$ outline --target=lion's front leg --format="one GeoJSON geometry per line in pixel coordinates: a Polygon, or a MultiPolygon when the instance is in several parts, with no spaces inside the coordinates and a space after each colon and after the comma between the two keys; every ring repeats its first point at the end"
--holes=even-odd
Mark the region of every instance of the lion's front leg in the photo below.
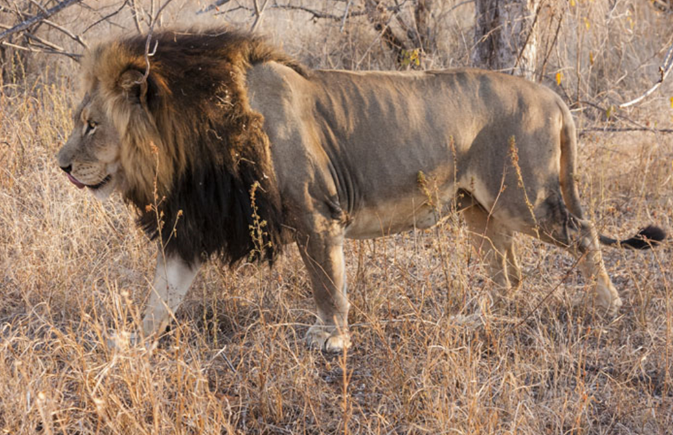
{"type": "Polygon", "coordinates": [[[306,337],[307,343],[310,347],[328,351],[338,352],[350,346],[347,317],[350,304],[347,299],[346,288],[346,279],[343,248],[343,234],[329,238],[313,234],[306,243],[299,244],[302,257],[308,269],[313,286],[313,294],[318,308],[318,318],[315,325],[310,328],[306,337]]]}
{"type": "Polygon", "coordinates": [[[165,255],[159,252],[157,260],[157,266],[150,297],[145,312],[143,320],[143,336],[148,337],[153,334],[165,330],[175,311],[181,303],[200,267],[198,260],[191,265],[176,255],[165,255]]]}

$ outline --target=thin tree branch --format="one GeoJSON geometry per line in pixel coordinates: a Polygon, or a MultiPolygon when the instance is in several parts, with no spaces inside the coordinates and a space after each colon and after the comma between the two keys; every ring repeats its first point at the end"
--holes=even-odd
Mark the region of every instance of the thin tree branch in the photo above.
{"type": "Polygon", "coordinates": [[[407,1],[405,0],[396,6],[396,10],[389,16],[385,15],[386,8],[381,5],[380,0],[365,0],[365,9],[367,13],[368,19],[378,33],[379,31],[379,36],[385,44],[396,56],[396,62],[399,66],[404,58],[404,52],[407,48],[404,43],[395,33],[391,27],[390,24],[397,16],[400,11],[407,1]]]}
{"type": "Polygon", "coordinates": [[[138,7],[137,8],[136,0],[131,0],[132,14],[134,21],[134,23],[139,34],[143,33],[141,24],[140,23],[138,7]]]}
{"type": "MultiPolygon", "coordinates": [[[[553,49],[555,47],[560,31],[563,21],[564,16],[562,13],[559,17],[558,22],[554,36],[552,42],[546,48],[546,53],[544,59],[540,68],[540,73],[538,78],[538,82],[541,82],[545,74],[547,64],[553,49]]],[[[550,21],[550,26],[553,21],[555,15],[553,12],[550,21]]]]}
{"type": "Polygon", "coordinates": [[[673,45],[670,46],[662,64],[659,68],[660,77],[658,81],[647,91],[639,97],[628,102],[620,104],[618,107],[623,108],[629,107],[638,103],[656,91],[661,85],[667,77],[673,68],[673,45]]]}
{"type": "Polygon", "coordinates": [[[92,28],[104,21],[106,21],[114,16],[118,14],[128,5],[129,1],[130,0],[125,0],[121,6],[116,10],[108,15],[104,16],[92,24],[90,25],[82,32],[83,34],[87,32],[92,28]]]}
{"type": "Polygon", "coordinates": [[[13,34],[23,31],[32,25],[45,19],[76,3],[79,3],[83,0],[64,0],[48,10],[41,12],[31,18],[24,21],[11,28],[0,33],[0,42],[13,34]]]}
{"type": "Polygon", "coordinates": [[[69,30],[45,18],[42,22],[55,29],[65,34],[85,48],[89,47],[86,41],[79,35],[74,34],[69,30]]]}
{"type": "MultiPolygon", "coordinates": [[[[337,21],[341,21],[344,19],[342,15],[331,14],[320,11],[303,6],[299,6],[286,4],[277,4],[270,6],[274,9],[293,10],[302,11],[310,14],[316,19],[329,19],[337,21]]],[[[366,15],[367,11],[353,11],[348,14],[348,16],[353,17],[362,16],[366,15]]]]}
{"type": "Polygon", "coordinates": [[[231,0],[217,0],[208,6],[196,12],[197,16],[198,15],[209,12],[213,10],[219,10],[219,6],[221,6],[229,2],[231,0]]]}
{"type": "Polygon", "coordinates": [[[618,133],[625,132],[646,132],[668,134],[673,134],[673,129],[660,129],[644,127],[626,127],[622,128],[610,127],[590,127],[579,130],[579,136],[585,136],[589,132],[602,132],[609,133],[614,132],[618,133]]]}
{"type": "Polygon", "coordinates": [[[38,1],[33,0],[29,0],[30,2],[43,12],[47,13],[46,12],[48,11],[44,8],[44,6],[37,2],[38,1]]]}
{"type": "Polygon", "coordinates": [[[450,13],[462,6],[472,3],[474,3],[475,0],[466,0],[455,5],[448,10],[447,9],[446,14],[450,13]]]}
{"type": "Polygon", "coordinates": [[[342,20],[341,26],[340,29],[340,33],[343,33],[345,26],[348,15],[349,17],[349,12],[352,2],[352,0],[348,0],[342,20]]]}
{"type": "MultiPolygon", "coordinates": [[[[626,116],[613,113],[610,116],[618,121],[633,125],[633,127],[590,127],[579,130],[579,135],[584,136],[588,132],[594,131],[597,132],[629,132],[640,131],[666,134],[673,133],[673,129],[658,129],[649,127],[626,116]]],[[[607,113],[608,109],[592,102],[584,100],[582,100],[577,103],[589,106],[604,112],[602,113],[607,113]]]]}
{"type": "Polygon", "coordinates": [[[153,56],[157,49],[158,45],[158,40],[155,44],[154,49],[150,53],[150,46],[154,28],[160,17],[163,11],[173,0],[166,0],[165,2],[159,9],[152,19],[152,22],[149,28],[146,41],[145,51],[145,55],[146,69],[144,74],[139,84],[146,82],[150,72],[150,57],[153,56]]]}
{"type": "Polygon", "coordinates": [[[78,63],[82,56],[81,54],[72,53],[63,51],[58,51],[50,48],[44,49],[40,49],[33,47],[27,47],[15,44],[10,43],[6,41],[1,41],[0,45],[23,51],[35,53],[54,54],[63,55],[78,63]]]}
{"type": "Polygon", "coordinates": [[[265,0],[260,9],[260,7],[258,3],[258,0],[254,0],[253,2],[254,6],[254,12],[256,17],[251,27],[250,32],[254,32],[257,27],[261,22],[262,18],[262,16],[267,6],[269,0],[265,0]]]}
{"type": "Polygon", "coordinates": [[[52,49],[56,51],[63,51],[65,50],[61,47],[51,42],[28,32],[24,32],[24,36],[29,40],[29,44],[32,41],[36,42],[48,48],[52,49]]]}

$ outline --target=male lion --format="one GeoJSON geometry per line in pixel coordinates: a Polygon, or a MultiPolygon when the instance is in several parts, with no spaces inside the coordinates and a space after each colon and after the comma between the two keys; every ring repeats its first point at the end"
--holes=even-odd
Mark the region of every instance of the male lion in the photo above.
{"type": "Polygon", "coordinates": [[[206,31],[165,31],[151,37],[156,49],[146,65],[146,36],[136,36],[99,45],[82,60],[85,96],[74,117],[75,128],[58,155],[58,163],[76,187],[86,187],[101,200],[117,189],[138,210],[139,223],[150,236],[161,240],[153,289],[142,323],[146,336],[166,328],[170,310],[176,310],[203,261],[217,256],[231,265],[243,259],[272,260],[284,244],[296,242],[309,272],[318,309],[318,321],[306,334],[309,345],[328,350],[340,350],[349,345],[343,239],[369,238],[431,226],[459,200],[477,246],[484,249],[492,279],[503,288],[518,283],[520,275],[512,245],[513,233],[521,232],[565,248],[580,258],[587,277],[595,279],[596,304],[613,313],[622,303],[604,268],[598,243],[644,249],[663,239],[664,233],[653,226],[633,238],[621,242],[597,235],[592,224],[583,218],[575,182],[576,134],[570,111],[554,91],[510,75],[468,69],[416,72],[308,71],[257,36],[223,29],[206,31]]]}

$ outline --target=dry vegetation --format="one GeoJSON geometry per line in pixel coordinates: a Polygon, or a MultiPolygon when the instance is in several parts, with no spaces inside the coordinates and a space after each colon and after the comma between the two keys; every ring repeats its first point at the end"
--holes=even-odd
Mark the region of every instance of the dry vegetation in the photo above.
{"type": "MultiPolygon", "coordinates": [[[[67,57],[57,61],[24,56],[4,52],[4,83],[0,95],[0,429],[7,434],[329,433],[584,434],[670,434],[673,426],[673,282],[670,242],[651,252],[604,251],[608,269],[625,303],[616,319],[595,315],[590,304],[572,304],[585,293],[587,284],[572,267],[572,259],[557,249],[523,238],[518,241],[526,276],[521,289],[494,304],[488,295],[492,289],[457,215],[438,228],[371,241],[346,243],[354,347],[343,357],[306,350],[302,337],[315,318],[307,275],[294,246],[271,270],[246,263],[229,272],[214,262],[202,270],[172,329],[153,352],[146,345],[124,346],[122,333],[115,351],[109,343],[109,331],[135,331],[154,263],[154,248],[134,226],[132,213],[117,199],[102,205],[71,186],[60,174],[53,156],[69,132],[74,95],[73,65],[67,57]]],[[[571,104],[584,99],[607,106],[636,96],[651,85],[673,17],[631,2],[617,2],[609,17],[606,4],[578,1],[576,6],[562,5],[566,23],[543,80],[554,87],[556,72],[563,72],[563,93],[571,104]]],[[[581,194],[587,212],[604,232],[623,236],[652,221],[671,230],[673,135],[648,132],[620,133],[591,132],[582,136],[580,154],[581,194]]],[[[303,12],[268,9],[260,28],[312,67],[390,68],[392,60],[365,21],[353,19],[341,33],[341,21],[313,20],[303,12]]],[[[469,63],[469,15],[449,1],[437,18],[438,52],[427,54],[425,66],[454,66],[469,63]]],[[[629,127],[627,118],[641,125],[670,128],[673,116],[671,84],[619,119],[592,108],[577,114],[580,127],[629,127]]],[[[250,12],[240,10],[208,18],[251,25],[250,12]]],[[[186,5],[176,2],[166,21],[187,17],[186,5]]],[[[82,11],[63,15],[64,22],[77,27],[82,11]]],[[[119,30],[103,23],[102,36],[119,30]]]]}

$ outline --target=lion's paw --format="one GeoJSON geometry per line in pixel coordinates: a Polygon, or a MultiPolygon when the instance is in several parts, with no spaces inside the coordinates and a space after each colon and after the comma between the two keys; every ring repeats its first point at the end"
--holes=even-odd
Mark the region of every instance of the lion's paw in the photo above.
{"type": "Polygon", "coordinates": [[[609,316],[613,316],[617,315],[619,310],[623,303],[612,283],[608,282],[607,284],[603,283],[598,283],[595,289],[596,301],[596,306],[605,314],[609,316]]]}
{"type": "Polygon", "coordinates": [[[123,351],[128,350],[131,348],[145,347],[149,350],[153,350],[156,346],[156,341],[151,342],[142,339],[141,335],[137,333],[125,331],[111,331],[106,339],[106,343],[109,348],[115,351],[123,351]]]}
{"type": "Polygon", "coordinates": [[[614,300],[608,305],[603,306],[606,312],[609,316],[616,316],[618,313],[623,304],[622,300],[618,296],[618,298],[614,300]]]}
{"type": "Polygon", "coordinates": [[[106,343],[109,348],[116,350],[125,350],[137,344],[138,340],[137,334],[126,331],[111,331],[106,338],[106,343]]]}
{"type": "MultiPolygon", "coordinates": [[[[609,300],[600,297],[600,295],[596,295],[593,304],[597,313],[608,316],[613,317],[617,315],[623,303],[620,297],[609,300]]],[[[591,299],[585,295],[576,295],[572,300],[573,307],[578,308],[585,307],[592,304],[591,299]]]]}
{"type": "Polygon", "coordinates": [[[606,307],[608,313],[613,316],[617,315],[619,311],[623,304],[622,300],[618,297],[617,299],[613,300],[610,306],[606,307]]]}
{"type": "Polygon", "coordinates": [[[308,346],[313,349],[318,349],[327,352],[341,352],[351,346],[350,338],[348,331],[339,330],[335,326],[315,325],[308,329],[306,340],[308,346]]]}

